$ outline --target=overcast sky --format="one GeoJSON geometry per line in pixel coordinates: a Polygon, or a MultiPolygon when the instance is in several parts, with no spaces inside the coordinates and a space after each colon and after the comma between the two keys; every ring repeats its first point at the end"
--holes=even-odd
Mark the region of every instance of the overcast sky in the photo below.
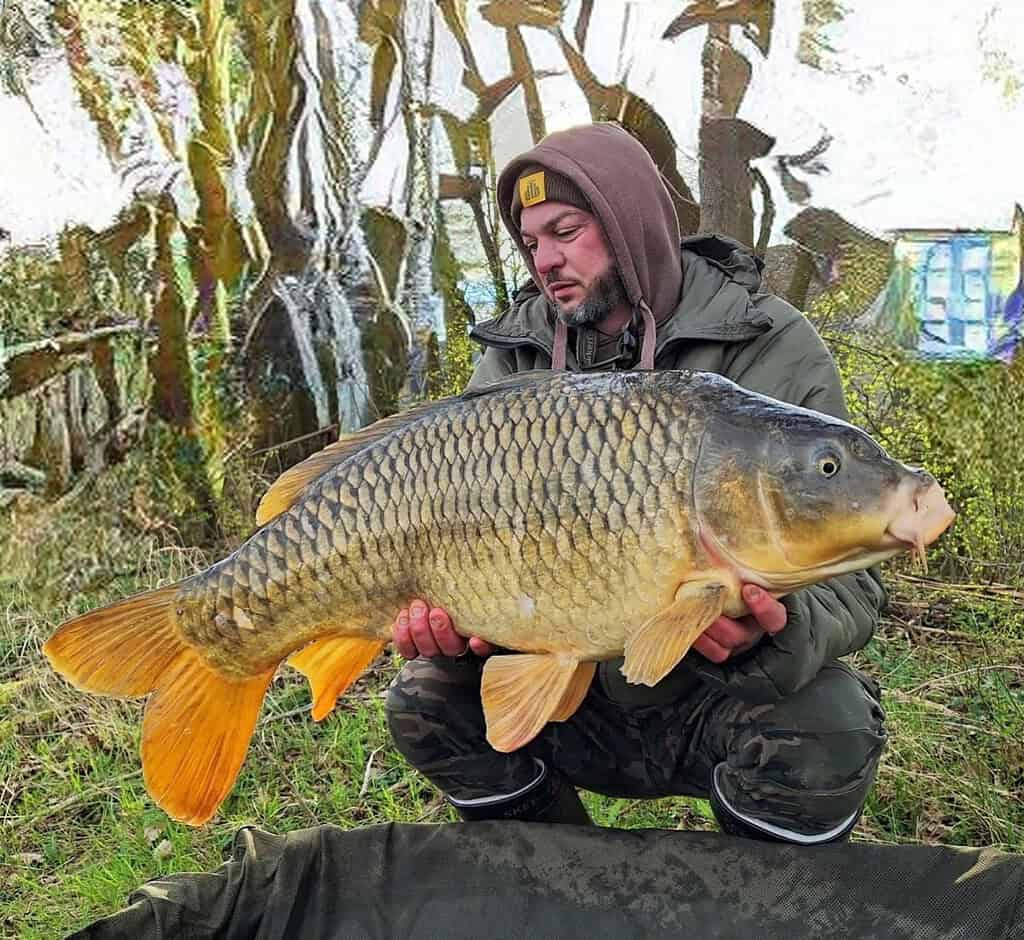
{"type": "MultiPolygon", "coordinates": [[[[853,222],[878,233],[905,227],[1008,228],[1015,200],[1024,203],[1024,91],[1008,96],[997,72],[1016,74],[1024,87],[1024,56],[1015,37],[1024,37],[1024,4],[1016,0],[904,0],[886,5],[879,0],[843,0],[849,16],[829,34],[836,51],[836,72],[823,73],[799,64],[795,53],[802,21],[801,0],[778,0],[772,51],[767,61],[744,39],[737,44],[754,61],[755,75],[740,115],[778,139],[774,153],[795,154],[810,148],[826,131],[835,139],[823,159],[831,172],[809,179],[813,205],[835,209],[853,222]]],[[[55,67],[30,90],[49,130],[44,133],[22,100],[0,97],[0,227],[11,230],[17,243],[52,236],[68,218],[100,226],[111,218],[124,195],[106,166],[88,118],[75,106],[66,69],[55,67]]],[[[600,0],[585,51],[601,82],[615,83],[628,68],[628,85],[650,100],[672,127],[680,146],[679,163],[684,176],[695,182],[696,121],[699,114],[701,29],[669,42],[659,36],[684,6],[684,0],[600,0]],[[627,54],[618,49],[628,7],[627,54]]],[[[585,102],[570,76],[544,80],[542,87],[549,131],[590,119],[585,102]]],[[[499,166],[531,144],[520,95],[504,104],[493,121],[499,166]]],[[[455,110],[466,111],[473,99],[461,88],[459,52],[441,28],[439,99],[455,110]]],[[[503,36],[474,14],[470,30],[488,82],[509,72],[503,36]]],[[[384,202],[404,146],[397,137],[382,153],[383,160],[368,184],[368,196],[384,202]]],[[[525,30],[536,68],[566,68],[553,39],[536,30],[525,30]]],[[[762,167],[773,186],[778,212],[775,234],[800,207],[789,205],[768,157],[762,167]]],[[[570,35],[580,0],[570,3],[565,21],[570,35]]]]}

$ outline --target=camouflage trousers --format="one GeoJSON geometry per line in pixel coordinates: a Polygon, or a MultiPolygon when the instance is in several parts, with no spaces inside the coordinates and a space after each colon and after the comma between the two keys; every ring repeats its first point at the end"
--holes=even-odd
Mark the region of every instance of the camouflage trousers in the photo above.
{"type": "Polygon", "coordinates": [[[417,659],[407,663],[389,689],[386,708],[391,734],[400,753],[444,793],[457,801],[488,799],[524,790],[538,777],[537,759],[579,788],[615,797],[708,796],[713,778],[719,797],[733,813],[758,824],[813,838],[856,821],[871,788],[886,739],[879,687],[872,679],[840,662],[830,663],[802,690],[773,704],[745,703],[695,677],[690,688],[670,703],[637,707],[612,699],[597,673],[585,700],[573,717],[564,722],[548,724],[528,746],[509,754],[495,752],[487,742],[480,699],[481,661],[471,655],[460,658],[417,659]]]}

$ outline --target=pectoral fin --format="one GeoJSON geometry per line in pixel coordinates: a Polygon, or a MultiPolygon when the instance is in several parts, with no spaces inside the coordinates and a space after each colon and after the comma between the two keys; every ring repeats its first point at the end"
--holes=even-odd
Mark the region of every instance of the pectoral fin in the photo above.
{"type": "Polygon", "coordinates": [[[673,604],[650,619],[627,638],[625,646],[625,661],[621,671],[629,683],[653,686],[672,670],[689,650],[693,643],[722,613],[726,587],[718,581],[694,581],[684,583],[677,592],[673,604]]]}
{"type": "Polygon", "coordinates": [[[487,727],[487,740],[495,750],[507,753],[525,745],[534,738],[549,721],[566,719],[575,711],[586,692],[590,679],[585,680],[588,667],[592,678],[593,664],[580,664],[577,659],[551,654],[491,655],[484,666],[481,689],[481,695],[487,727]]]}

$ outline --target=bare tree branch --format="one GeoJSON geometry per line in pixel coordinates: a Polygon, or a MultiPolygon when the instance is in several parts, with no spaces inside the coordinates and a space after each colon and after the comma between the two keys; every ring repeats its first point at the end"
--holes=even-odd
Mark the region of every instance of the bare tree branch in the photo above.
{"type": "Polygon", "coordinates": [[[700,217],[700,208],[690,189],[679,172],[676,160],[677,147],[669,126],[660,115],[647,101],[631,92],[622,84],[608,86],[601,83],[579,51],[570,44],[560,29],[554,32],[572,73],[587,101],[594,121],[614,120],[631,132],[645,147],[657,166],[672,196],[683,234],[690,234],[697,231],[700,217]]]}
{"type": "Polygon", "coordinates": [[[448,27],[460,48],[466,72],[463,78],[463,83],[472,90],[470,83],[483,84],[472,47],[469,41],[465,22],[463,16],[464,0],[435,0],[448,27]]]}
{"type": "Polygon", "coordinates": [[[0,399],[9,399],[25,393],[42,384],[54,376],[76,365],[80,355],[90,353],[95,345],[115,337],[139,332],[139,323],[133,322],[102,327],[88,332],[74,332],[5,348],[0,356],[0,399]]]}
{"type": "Polygon", "coordinates": [[[584,51],[590,22],[593,11],[594,4],[594,0],[582,0],[580,11],[577,20],[574,33],[576,44],[581,53],[584,51]]]}
{"type": "Polygon", "coordinates": [[[730,3],[725,0],[695,0],[664,31],[663,38],[672,39],[694,28],[718,25],[738,25],[742,27],[746,35],[756,44],[763,55],[767,56],[770,49],[771,37],[774,19],[774,0],[736,0],[730,3]]]}
{"type": "Polygon", "coordinates": [[[506,30],[508,51],[514,74],[522,83],[533,143],[538,143],[546,134],[544,114],[539,95],[536,77],[520,27],[516,26],[506,30]]]}

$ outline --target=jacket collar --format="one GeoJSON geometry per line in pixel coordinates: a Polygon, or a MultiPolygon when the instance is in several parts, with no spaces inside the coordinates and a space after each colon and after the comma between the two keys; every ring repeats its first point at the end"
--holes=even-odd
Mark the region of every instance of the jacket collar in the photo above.
{"type": "MultiPolygon", "coordinates": [[[[761,285],[762,262],[737,242],[720,236],[706,235],[684,239],[681,244],[683,283],[680,301],[673,313],[658,325],[656,357],[669,345],[682,341],[705,341],[736,342],[749,340],[767,331],[772,325],[771,317],[758,310],[754,303],[761,285]]],[[[469,335],[486,344],[504,346],[534,345],[551,356],[554,337],[554,314],[549,304],[531,280],[518,290],[509,309],[496,317],[475,326],[469,335]]],[[[570,342],[570,358],[574,358],[570,342]]]]}

